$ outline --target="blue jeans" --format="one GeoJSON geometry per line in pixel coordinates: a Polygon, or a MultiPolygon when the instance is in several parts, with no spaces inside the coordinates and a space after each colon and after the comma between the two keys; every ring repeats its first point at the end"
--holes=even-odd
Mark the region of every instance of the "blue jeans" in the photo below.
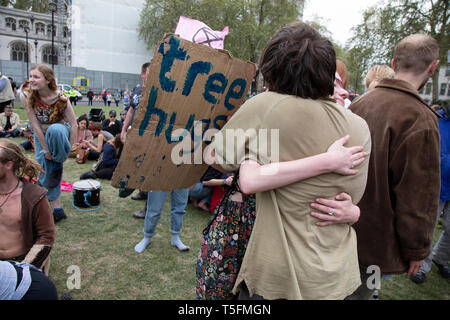
{"type": "MultiPolygon", "coordinates": [[[[143,231],[144,237],[150,238],[154,235],[168,192],[153,191],[148,193],[147,202],[147,208],[143,231]]],[[[172,235],[180,234],[182,227],[184,217],[186,213],[185,210],[188,200],[189,189],[178,189],[171,191],[171,204],[170,231],[172,235]]]]}
{"type": "Polygon", "coordinates": [[[48,182],[52,171],[56,165],[61,165],[67,158],[70,152],[71,147],[69,139],[70,135],[70,129],[69,125],[59,124],[60,123],[49,126],[45,134],[45,141],[52,156],[54,161],[46,159],[44,151],[38,139],[34,134],[35,152],[36,161],[41,165],[45,172],[39,176],[39,184],[47,189],[47,197],[49,201],[53,201],[59,199],[61,192],[61,180],[57,187],[51,188],[48,187],[48,182]]]}
{"type": "Polygon", "coordinates": [[[193,189],[189,189],[189,197],[191,197],[206,202],[209,206],[210,202],[212,193],[212,187],[204,186],[202,182],[198,182],[193,189]]]}

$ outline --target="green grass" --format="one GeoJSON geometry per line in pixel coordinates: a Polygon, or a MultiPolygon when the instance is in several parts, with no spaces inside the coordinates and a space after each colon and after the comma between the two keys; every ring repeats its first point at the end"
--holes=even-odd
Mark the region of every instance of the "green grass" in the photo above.
{"type": "MultiPolygon", "coordinates": [[[[179,252],[170,245],[169,219],[170,213],[170,195],[166,201],[156,233],[149,247],[141,255],[135,252],[134,247],[142,238],[143,219],[132,218],[132,213],[144,207],[144,201],[135,201],[130,198],[122,199],[118,197],[118,190],[112,187],[109,181],[99,180],[102,184],[100,210],[86,213],[78,211],[72,206],[72,193],[62,192],[61,201],[68,218],[56,224],[56,239],[51,255],[50,277],[56,285],[59,295],[67,291],[75,300],[130,299],[154,300],[167,299],[195,299],[195,266],[202,237],[202,230],[207,223],[210,215],[191,206],[187,205],[181,240],[192,248],[187,252],[179,252]],[[68,290],[67,282],[71,274],[66,272],[71,265],[79,266],[81,273],[81,289],[68,290]]],[[[450,281],[439,276],[434,265],[432,270],[427,276],[426,282],[419,286],[403,276],[395,276],[391,279],[383,279],[380,294],[381,299],[391,300],[406,299],[421,299],[450,300],[450,281]]],[[[80,174],[89,170],[94,162],[89,161],[82,165],[78,164],[72,159],[68,159],[64,165],[63,179],[71,183],[79,180],[80,174]]],[[[77,106],[73,108],[77,116],[90,111],[90,106],[77,106]]],[[[15,110],[22,119],[26,119],[25,111],[17,104],[15,110]]],[[[104,107],[105,113],[112,109],[119,110],[117,107],[104,107]]],[[[442,230],[438,229],[435,236],[435,241],[442,230]]],[[[34,157],[33,153],[27,152],[30,157],[34,157]]],[[[16,142],[24,141],[17,137],[16,142]]]]}

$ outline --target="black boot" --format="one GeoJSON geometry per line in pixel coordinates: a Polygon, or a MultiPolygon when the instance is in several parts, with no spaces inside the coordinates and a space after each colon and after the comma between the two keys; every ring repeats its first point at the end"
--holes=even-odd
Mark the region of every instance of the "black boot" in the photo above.
{"type": "Polygon", "coordinates": [[[66,214],[65,214],[63,209],[61,208],[55,208],[53,211],[54,222],[55,224],[60,221],[67,218],[66,214]]]}

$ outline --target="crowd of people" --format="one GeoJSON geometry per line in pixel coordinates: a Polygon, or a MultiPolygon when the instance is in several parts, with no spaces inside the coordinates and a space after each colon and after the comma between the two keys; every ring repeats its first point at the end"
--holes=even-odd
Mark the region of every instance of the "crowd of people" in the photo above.
{"type": "MultiPolygon", "coordinates": [[[[171,198],[170,221],[171,245],[181,252],[191,250],[180,238],[188,203],[212,214],[204,229],[196,266],[196,299],[209,300],[314,299],[359,300],[374,299],[377,289],[369,285],[370,267],[377,266],[382,276],[404,274],[417,284],[423,283],[433,261],[443,278],[449,278],[450,240],[450,178],[450,107],[446,105],[431,107],[417,94],[439,66],[439,46],[434,38],[421,34],[409,35],[396,45],[391,66],[375,65],[365,77],[366,93],[358,97],[347,92],[348,72],[345,63],[337,58],[332,43],[306,23],[294,22],[279,29],[267,43],[260,57],[259,68],[268,88],[261,93],[250,97],[226,123],[221,130],[279,129],[279,162],[273,162],[264,151],[248,143],[231,152],[225,147],[226,139],[214,139],[204,154],[208,169],[193,188],[172,190],[168,192],[139,190],[133,198],[146,200],[144,208],[132,216],[144,219],[142,238],[133,249],[142,254],[152,241],[168,194],[171,198]],[[432,239],[441,216],[443,232],[432,251],[432,239]]],[[[111,179],[132,125],[149,75],[150,63],[145,63],[141,70],[142,84],[135,87],[127,98],[128,104],[118,120],[116,111],[110,111],[107,119],[94,127],[87,114],[76,118],[70,100],[57,89],[53,70],[45,65],[34,65],[30,71],[30,87],[19,95],[34,132],[33,144],[36,162],[23,155],[23,150],[7,137],[13,137],[15,118],[8,103],[0,119],[0,159],[0,299],[57,299],[56,289],[47,276],[50,253],[54,240],[54,224],[67,218],[60,202],[63,165],[67,158],[83,153],[86,158],[97,162],[95,169],[82,174],[80,179],[111,179]]],[[[112,103],[112,96],[106,89],[102,94],[105,105],[112,103]]],[[[128,197],[134,189],[120,189],[119,197],[128,197]]]]}

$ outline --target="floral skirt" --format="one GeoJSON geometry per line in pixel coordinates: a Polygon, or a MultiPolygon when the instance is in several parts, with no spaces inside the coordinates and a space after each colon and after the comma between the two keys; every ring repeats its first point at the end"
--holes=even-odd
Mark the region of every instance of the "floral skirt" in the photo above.
{"type": "Polygon", "coordinates": [[[217,207],[214,215],[205,229],[196,267],[196,295],[198,300],[230,300],[234,298],[232,292],[250,237],[252,231],[255,218],[255,195],[247,197],[243,202],[235,202],[227,199],[223,201],[217,207]]]}

